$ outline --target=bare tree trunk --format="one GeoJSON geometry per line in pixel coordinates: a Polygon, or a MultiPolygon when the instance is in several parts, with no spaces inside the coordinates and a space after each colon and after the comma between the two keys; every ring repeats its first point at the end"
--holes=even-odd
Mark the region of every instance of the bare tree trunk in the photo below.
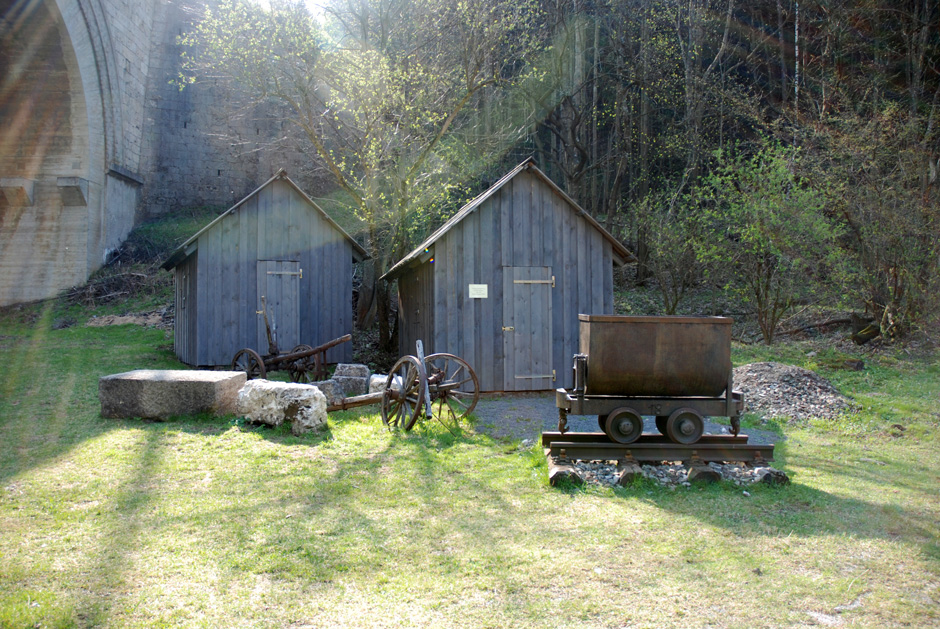
{"type": "Polygon", "coordinates": [[[784,32],[784,18],[782,4],[781,0],[776,0],[776,4],[778,27],[778,47],[780,66],[780,91],[782,104],[786,103],[788,99],[788,79],[787,75],[786,52],[784,32]]]}
{"type": "Polygon", "coordinates": [[[595,8],[594,25],[593,62],[593,80],[591,106],[592,117],[591,124],[591,161],[594,172],[591,183],[591,208],[592,214],[596,215],[599,207],[598,196],[598,178],[600,173],[598,166],[598,94],[599,72],[598,64],[600,44],[600,21],[595,8]]]}
{"type": "Polygon", "coordinates": [[[800,73],[800,56],[799,33],[799,4],[798,0],[795,3],[794,38],[795,53],[794,56],[794,112],[798,117],[799,99],[800,73]]]}
{"type": "Polygon", "coordinates": [[[384,350],[392,350],[391,341],[392,337],[390,325],[390,296],[387,282],[379,281],[376,288],[377,304],[376,313],[378,318],[379,330],[379,347],[384,350]]]}
{"type": "Polygon", "coordinates": [[[376,295],[375,291],[376,287],[376,277],[374,261],[368,261],[362,264],[363,275],[359,289],[356,307],[357,325],[360,329],[369,328],[374,321],[376,309],[376,295]]]}
{"type": "MultiPolygon", "coordinates": [[[[651,132],[650,125],[650,100],[649,96],[650,84],[649,68],[650,42],[650,33],[649,29],[650,11],[648,2],[644,2],[642,11],[640,32],[641,44],[640,52],[641,62],[639,133],[639,158],[640,168],[637,195],[637,200],[644,200],[648,197],[650,188],[649,176],[650,172],[649,155],[649,148],[651,132]]],[[[636,282],[640,285],[644,284],[650,276],[649,262],[648,234],[643,226],[646,221],[640,220],[637,224],[637,233],[636,254],[638,261],[636,275],[636,282]]]]}

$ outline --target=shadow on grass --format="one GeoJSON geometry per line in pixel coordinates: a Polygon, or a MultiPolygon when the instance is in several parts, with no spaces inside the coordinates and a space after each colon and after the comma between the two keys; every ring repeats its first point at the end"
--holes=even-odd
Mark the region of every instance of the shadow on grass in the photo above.
{"type": "MultiPolygon", "coordinates": [[[[327,439],[309,438],[299,455],[310,461],[307,470],[284,480],[289,488],[254,505],[249,512],[234,505],[209,516],[212,521],[228,523],[255,521],[253,526],[236,525],[227,537],[236,540],[238,548],[227,554],[235,571],[298,577],[317,582],[331,582],[351,572],[397,581],[397,566],[408,565],[430,573],[460,571],[465,560],[452,558],[448,546],[492,542],[480,562],[502,562],[497,538],[511,539],[526,522],[521,516],[494,533],[492,515],[509,513],[519,508],[511,504],[509,491],[490,479],[466,473],[460,460],[479,443],[492,441],[468,432],[456,437],[442,427],[429,424],[409,433],[393,433],[379,448],[355,453],[332,451],[335,444],[327,439]],[[428,556],[436,559],[428,566],[428,556]],[[280,525],[289,518],[290,526],[280,525]]],[[[369,423],[352,414],[338,420],[340,430],[385,431],[375,417],[369,423]]],[[[261,430],[258,436],[274,444],[282,440],[275,430],[261,430]]]]}
{"type": "Polygon", "coordinates": [[[742,539],[772,535],[828,536],[832,535],[906,542],[919,547],[926,556],[938,555],[938,529],[928,513],[884,499],[901,490],[921,495],[925,502],[933,501],[934,491],[926,485],[903,479],[931,476],[930,467],[919,463],[904,462],[904,469],[890,469],[891,463],[875,468],[886,472],[873,471],[870,461],[837,461],[821,456],[794,455],[792,442],[776,443],[777,462],[799,457],[800,466],[836,476],[845,476],[862,483],[884,488],[882,492],[854,497],[828,492],[801,482],[798,475],[790,484],[772,486],[760,484],[740,488],[728,482],[668,490],[652,480],[643,479],[632,487],[614,491],[621,500],[641,500],[673,514],[693,518],[742,539]]]}
{"type": "Polygon", "coordinates": [[[5,360],[0,362],[0,484],[59,457],[78,445],[113,429],[121,423],[100,418],[100,405],[97,393],[99,377],[140,368],[186,368],[175,359],[163,331],[131,325],[96,328],[77,327],[58,330],[52,330],[53,305],[49,304],[40,311],[39,318],[27,331],[5,337],[5,360]]]}
{"type": "Polygon", "coordinates": [[[163,458],[163,433],[157,430],[146,430],[143,445],[137,451],[136,460],[127,477],[114,489],[110,503],[104,510],[112,517],[106,518],[88,570],[88,580],[72,602],[80,621],[86,626],[106,626],[112,613],[112,607],[119,598],[116,594],[134,586],[129,580],[135,568],[135,559],[138,549],[138,542],[142,531],[152,525],[149,511],[158,490],[159,469],[163,458]]]}

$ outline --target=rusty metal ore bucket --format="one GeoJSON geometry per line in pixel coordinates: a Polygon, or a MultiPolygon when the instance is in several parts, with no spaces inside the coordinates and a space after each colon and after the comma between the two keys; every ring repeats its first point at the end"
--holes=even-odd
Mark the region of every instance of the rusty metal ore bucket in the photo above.
{"type": "Polygon", "coordinates": [[[728,387],[731,368],[730,347],[732,319],[724,317],[691,317],[669,316],[645,317],[580,314],[580,352],[588,356],[585,389],[586,395],[651,396],[720,396],[728,387]]]}

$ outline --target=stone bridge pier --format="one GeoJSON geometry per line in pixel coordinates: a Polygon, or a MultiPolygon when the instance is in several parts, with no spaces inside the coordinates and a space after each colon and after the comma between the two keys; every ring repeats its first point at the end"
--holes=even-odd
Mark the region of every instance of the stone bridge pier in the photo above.
{"type": "Polygon", "coordinates": [[[184,207],[203,206],[229,207],[283,167],[290,170],[307,191],[323,190],[323,182],[275,110],[258,109],[232,116],[224,111],[238,86],[217,85],[211,78],[181,90],[171,83],[180,71],[181,47],[178,40],[216,0],[0,0],[0,306],[49,298],[84,281],[106,262],[137,222],[184,207]]]}
{"type": "Polygon", "coordinates": [[[85,280],[125,238],[134,223],[138,192],[143,181],[139,173],[142,111],[155,3],[145,0],[0,0],[0,305],[46,298],[85,280]]]}

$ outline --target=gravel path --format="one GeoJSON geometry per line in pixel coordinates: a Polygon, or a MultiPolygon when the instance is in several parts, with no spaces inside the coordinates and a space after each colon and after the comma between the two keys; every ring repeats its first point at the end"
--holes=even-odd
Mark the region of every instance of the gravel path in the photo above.
{"type": "MultiPolygon", "coordinates": [[[[538,440],[542,431],[557,431],[558,417],[554,392],[540,392],[542,393],[483,394],[473,414],[478,418],[476,429],[497,438],[524,439],[538,440]]],[[[597,432],[599,429],[596,416],[568,416],[569,430],[573,432],[597,432]]],[[[747,431],[750,443],[761,445],[783,441],[784,437],[772,432],[753,429],[747,431]]],[[[705,434],[727,434],[730,427],[706,421],[705,434]]],[[[658,434],[653,418],[644,418],[644,432],[658,434]]]]}

